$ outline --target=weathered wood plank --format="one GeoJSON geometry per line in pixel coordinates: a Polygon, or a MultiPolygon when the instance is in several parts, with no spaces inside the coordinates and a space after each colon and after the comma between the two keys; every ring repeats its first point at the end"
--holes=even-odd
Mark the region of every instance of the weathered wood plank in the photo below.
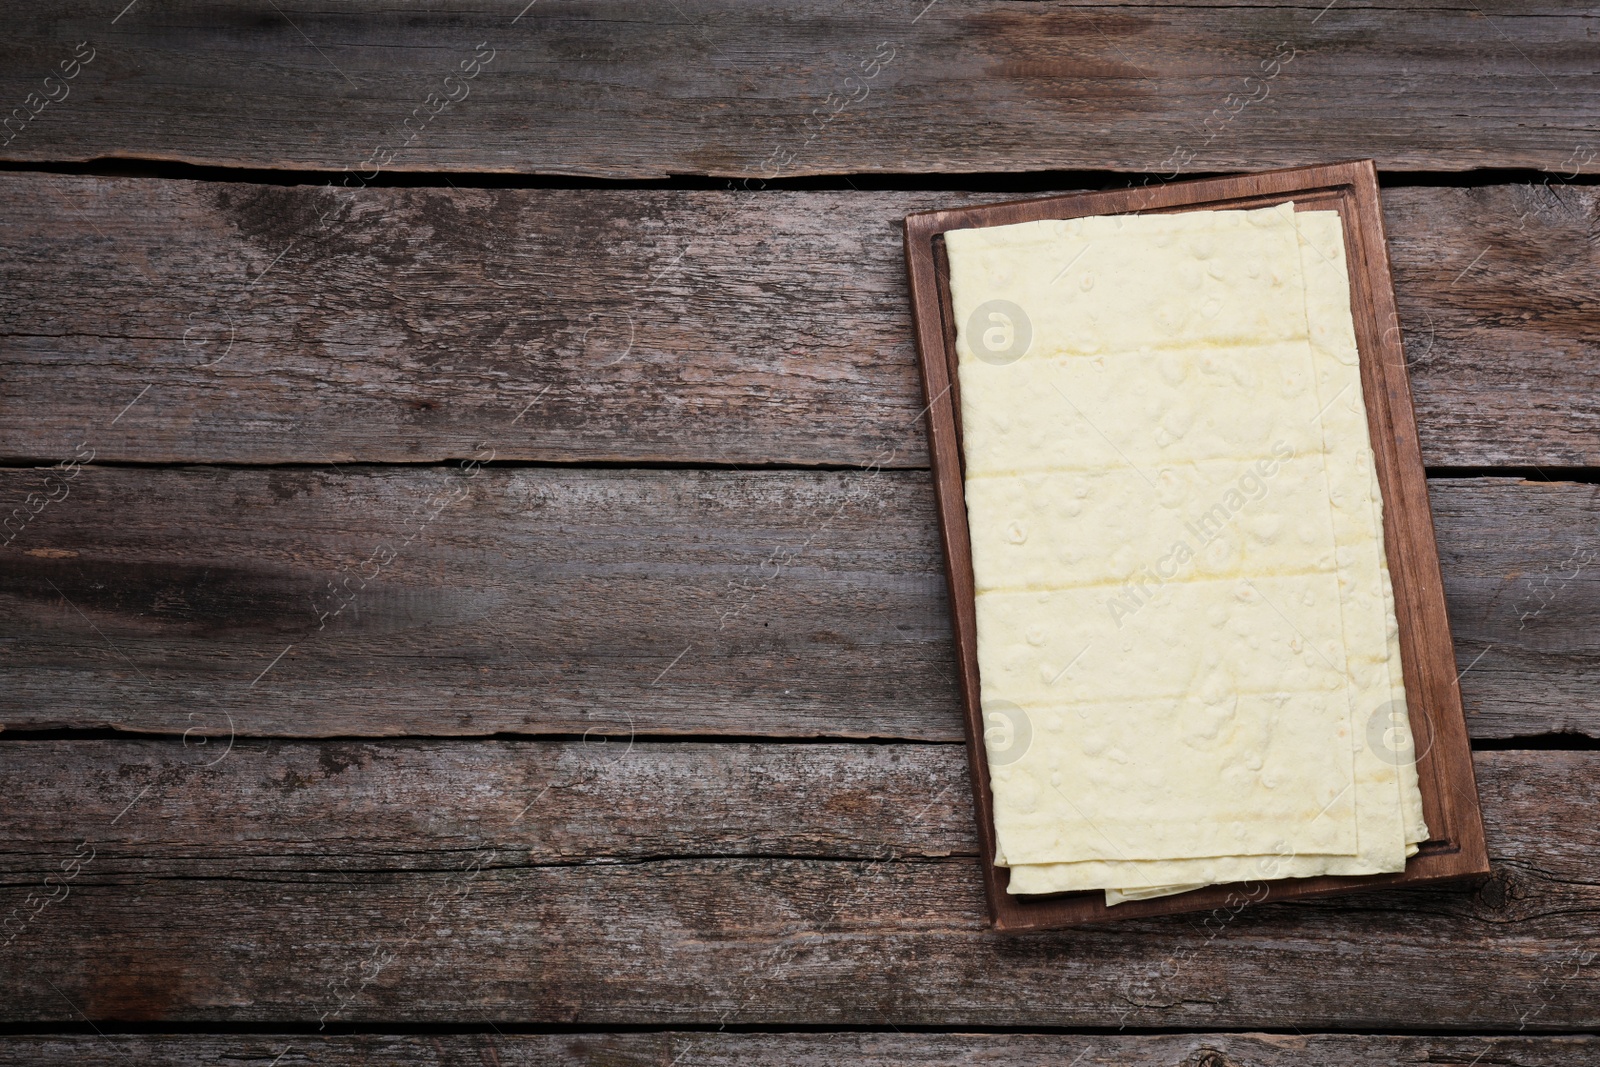
{"type": "MultiPolygon", "coordinates": [[[[86,442],[100,459],[157,462],[417,461],[469,456],[486,446],[503,459],[924,466],[926,457],[898,220],[910,211],[980,200],[954,193],[375,189],[344,195],[325,188],[8,174],[0,182],[12,212],[0,234],[0,339],[8,365],[8,387],[0,401],[0,456],[55,463],[86,442]]],[[[1600,211],[1600,191],[1590,186],[1465,188],[1400,187],[1384,192],[1404,335],[1411,355],[1424,456],[1431,465],[1600,465],[1600,350],[1588,307],[1600,281],[1600,247],[1589,239],[1600,211]]]]}
{"type": "MultiPolygon", "coordinates": [[[[0,724],[11,729],[107,725],[136,731],[271,736],[479,735],[499,732],[961,738],[942,570],[927,473],[449,468],[179,469],[82,468],[75,478],[33,470],[0,470],[0,501],[64,491],[0,550],[0,634],[7,652],[7,685],[0,688],[0,724]]],[[[1558,569],[1577,550],[1600,554],[1593,537],[1600,496],[1593,486],[1498,479],[1436,479],[1432,485],[1445,579],[1471,732],[1481,738],[1570,731],[1599,735],[1600,566],[1545,588],[1541,568],[1558,569]]]]}
{"type": "MultiPolygon", "coordinates": [[[[436,872],[339,869],[337,860],[309,861],[298,868],[200,876],[181,854],[207,827],[171,827],[212,791],[194,771],[144,798],[118,822],[84,835],[99,843],[145,835],[144,855],[160,856],[157,838],[173,842],[161,867],[138,872],[97,856],[63,887],[68,893],[14,938],[0,980],[0,1004],[9,1020],[198,1020],[518,1022],[605,1025],[1039,1026],[1372,1029],[1403,1019],[1418,1029],[1587,1030],[1600,1023],[1592,945],[1600,891],[1593,874],[1596,752],[1480,752],[1494,876],[1481,887],[1419,889],[1238,910],[1200,925],[1179,917],[1009,939],[980,930],[981,894],[971,857],[915,857],[917,806],[938,784],[896,779],[908,818],[860,828],[863,836],[896,845],[876,860],[711,857],[518,864],[522,837],[537,838],[540,810],[530,831],[483,825],[509,808],[493,799],[477,811],[486,841],[504,845],[512,865],[478,868],[467,855],[436,872]]],[[[370,765],[355,763],[331,789],[325,820],[304,829],[338,856],[380,815],[362,784],[370,765]]],[[[704,803],[694,788],[667,788],[647,806],[619,795],[603,813],[668,823],[649,808],[704,803]]],[[[801,822],[782,789],[742,814],[758,825],[801,822]]],[[[225,808],[209,828],[218,843],[275,819],[258,808],[244,825],[225,808]]],[[[834,793],[825,751],[811,784],[822,802],[854,793],[834,793]]],[[[11,875],[5,901],[17,904],[33,883],[11,875]]],[[[457,797],[447,817],[464,823],[477,798],[457,797]]],[[[959,767],[954,745],[917,753],[959,767]]],[[[269,772],[283,765],[271,749],[257,768],[269,772]]],[[[270,847],[260,835],[247,851],[270,847]]]]}
{"type": "MultiPolygon", "coordinates": [[[[711,733],[873,735],[906,727],[947,740],[959,737],[937,544],[924,472],[581,471],[556,468],[463,471],[451,468],[86,470],[0,556],[14,669],[0,695],[6,725],[96,723],[179,732],[192,725],[247,734],[475,734],[499,732],[711,733]]],[[[0,472],[18,500],[39,473],[0,472]]]]}
{"type": "Polygon", "coordinates": [[[1483,479],[1431,482],[1430,489],[1458,664],[1465,671],[1460,680],[1469,731],[1477,736],[1517,736],[1518,732],[1564,732],[1600,737],[1600,485],[1483,479]],[[1506,542],[1499,548],[1490,547],[1495,538],[1506,542]]]}
{"type": "Polygon", "coordinates": [[[1580,277],[1591,294],[1600,282],[1600,188],[1567,186],[1547,180],[1544,184],[1441,190],[1418,188],[1392,189],[1384,192],[1385,215],[1399,311],[1426,462],[1433,465],[1600,465],[1600,341],[1596,340],[1594,300],[1567,287],[1580,277]],[[1507,438],[1509,428],[1536,435],[1525,446],[1507,438]]]}
{"type": "Polygon", "coordinates": [[[10,160],[78,160],[122,156],[279,168],[507,171],[621,177],[1109,169],[1165,173],[1177,166],[1214,170],[1301,164],[1373,155],[1387,168],[1544,167],[1598,167],[1592,148],[1600,84],[1587,45],[1597,30],[1591,6],[1552,2],[1486,11],[1436,2],[1396,7],[1249,4],[1105,3],[1088,9],[1059,0],[1034,3],[818,2],[753,7],[724,0],[687,0],[666,12],[652,4],[559,0],[492,11],[457,1],[423,12],[289,6],[267,14],[243,0],[190,6],[142,5],[123,15],[80,0],[14,13],[0,59],[9,100],[63,90],[43,83],[85,38],[97,50],[60,103],[47,106],[0,150],[10,160]]]}
{"type": "Polygon", "coordinates": [[[460,1067],[490,1064],[505,1067],[655,1067],[675,1063],[688,1067],[808,1067],[924,1067],[929,1063],[1000,1067],[1038,1067],[1043,1064],[1107,1067],[1370,1067],[1480,1063],[1502,1067],[1589,1067],[1600,1055],[1600,1039],[1588,1036],[1555,1037],[1493,1036],[1426,1037],[1325,1034],[1048,1035],[1027,1033],[713,1033],[685,1031],[652,1033],[377,1035],[72,1035],[0,1037],[0,1064],[124,1067],[129,1063],[178,1067],[222,1062],[259,1067],[303,1067],[308,1064],[380,1064],[392,1067],[460,1067]]]}
{"type": "Polygon", "coordinates": [[[188,876],[220,877],[273,872],[456,871],[480,853],[483,867],[695,856],[780,856],[858,859],[976,854],[970,793],[962,747],[954,744],[807,744],[590,741],[584,742],[413,741],[284,743],[243,740],[202,745],[192,735],[189,745],[150,739],[103,741],[0,741],[0,796],[31,798],[0,826],[0,874],[12,882],[49,873],[82,840],[92,840],[94,871],[159,876],[181,866],[188,876]]]}

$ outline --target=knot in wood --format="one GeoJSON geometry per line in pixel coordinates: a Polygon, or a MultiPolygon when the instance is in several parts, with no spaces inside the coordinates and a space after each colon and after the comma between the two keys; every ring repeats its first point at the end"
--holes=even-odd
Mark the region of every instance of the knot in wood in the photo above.
{"type": "Polygon", "coordinates": [[[1507,906],[1512,896],[1512,889],[1509,878],[1503,868],[1496,868],[1480,887],[1478,895],[1481,903],[1489,909],[1502,910],[1507,906]]]}

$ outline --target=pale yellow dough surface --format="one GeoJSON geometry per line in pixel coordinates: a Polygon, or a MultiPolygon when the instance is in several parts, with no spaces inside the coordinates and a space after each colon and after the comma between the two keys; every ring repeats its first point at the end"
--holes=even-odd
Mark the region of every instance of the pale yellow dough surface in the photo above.
{"type": "Polygon", "coordinates": [[[1383,709],[1393,751],[1406,751],[1402,688],[1372,457],[1367,437],[1337,213],[1294,213],[1289,207],[1040,223],[947,233],[958,335],[968,506],[977,590],[979,657],[984,703],[1029,720],[1026,751],[990,751],[1000,862],[1010,862],[1013,893],[1105,888],[1113,904],[1227,880],[1400,870],[1410,843],[1426,838],[1413,766],[1368,743],[1372,715],[1383,709]],[[986,359],[984,328],[1015,329],[1018,308],[1031,342],[1018,360],[986,359]]]}
{"type": "MultiPolygon", "coordinates": [[[[1261,878],[1382,873],[1403,868],[1404,861],[1427,836],[1413,762],[1398,758],[1410,748],[1397,631],[1381,533],[1382,510],[1370,448],[1349,299],[1341,226],[1336,212],[1296,213],[1306,278],[1308,324],[1324,413],[1322,418],[1340,562],[1341,604],[1349,649],[1356,650],[1349,662],[1359,795],[1364,802],[1361,854],[1352,858],[1314,857],[1292,852],[1287,856],[1237,857],[1208,869],[1180,861],[1161,870],[1159,875],[1191,884],[1164,886],[1146,884],[1153,871],[1123,866],[1124,873],[1137,873],[1133,888],[1106,891],[1108,902],[1182,892],[1200,884],[1261,878]],[[1394,839],[1397,832],[1402,838],[1398,857],[1394,839]],[[1396,795],[1397,811],[1386,800],[1396,795]]],[[[1087,868],[1024,871],[1017,891],[1061,891],[1052,886],[1082,882],[1087,868]]]]}

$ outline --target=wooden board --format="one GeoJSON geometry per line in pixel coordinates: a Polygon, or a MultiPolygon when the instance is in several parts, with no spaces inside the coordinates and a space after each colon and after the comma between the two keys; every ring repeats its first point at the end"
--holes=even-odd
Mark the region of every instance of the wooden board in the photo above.
{"type": "Polygon", "coordinates": [[[1246,891],[1282,900],[1349,891],[1372,885],[1410,885],[1487,874],[1488,866],[1422,460],[1395,310],[1375,167],[1368,161],[1170,185],[1128,192],[1110,192],[916,214],[906,219],[906,252],[925,393],[936,499],[938,503],[978,823],[985,857],[996,855],[983,716],[980,699],[972,564],[965,505],[956,334],[941,236],[946,230],[1108,214],[1259,207],[1293,200],[1296,210],[1338,210],[1343,221],[1364,396],[1383,501],[1384,540],[1393,587],[1413,737],[1418,738],[1417,770],[1430,837],[1399,874],[1271,880],[1239,886],[1220,886],[1108,907],[1101,892],[1018,897],[1005,891],[1010,872],[985,858],[985,883],[991,920],[999,931],[1041,930],[1075,923],[1165,915],[1231,905],[1246,891]]]}
{"type": "Polygon", "coordinates": [[[680,746],[643,746],[592,774],[583,748],[468,743],[244,745],[209,769],[178,743],[0,742],[0,782],[27,786],[54,772],[64,779],[39,795],[71,797],[70,805],[26,810],[3,826],[2,918],[86,839],[99,852],[0,957],[0,1016],[11,1023],[81,1023],[73,1005],[109,1032],[118,1020],[301,1026],[403,1019],[414,1024],[761,1027],[1088,1027],[1100,1029],[1375,1028],[1542,1033],[1600,1027],[1595,968],[1581,957],[1600,935],[1594,783],[1600,752],[1556,751],[1477,753],[1494,874],[1482,887],[1444,886],[1263,906],[1006,939],[982,929],[984,904],[962,784],[964,754],[957,745],[680,746]],[[708,854],[684,855],[682,842],[704,838],[708,854]],[[680,772],[704,756],[704,783],[680,772]]]}
{"type": "Polygon", "coordinates": [[[1600,638],[1600,485],[1476,479],[1471,482],[1430,481],[1446,589],[1470,731],[1477,737],[1530,737],[1540,733],[1600,736],[1600,659],[1590,668],[1586,649],[1600,638]],[[1504,510],[1492,518],[1478,509],[1475,498],[1484,490],[1505,500],[1504,510]],[[1493,562],[1477,554],[1490,538],[1503,543],[1493,562]],[[1554,714],[1530,719],[1519,709],[1533,703],[1554,714]]]}
{"type": "Polygon", "coordinates": [[[13,888],[49,874],[80,840],[91,837],[97,855],[84,874],[107,868],[142,877],[279,877],[296,872],[451,871],[486,847],[485,867],[576,864],[603,859],[642,862],[680,856],[776,856],[850,860],[975,857],[964,756],[958,744],[903,744],[649,741],[617,737],[535,742],[420,740],[285,742],[191,738],[0,741],[0,796],[28,796],[35,801],[0,824],[0,876],[13,888]]]}
{"type": "MultiPolygon", "coordinates": [[[[477,735],[492,733],[879,735],[885,727],[956,736],[938,558],[925,473],[665,471],[490,467],[469,475],[460,468],[82,470],[61,502],[49,504],[0,554],[11,668],[0,696],[4,725],[113,725],[178,734],[187,729],[269,735],[477,735]]],[[[39,488],[46,472],[0,471],[0,484],[39,488]]]]}
{"type": "Polygon", "coordinates": [[[84,1067],[124,1067],[128,1064],[186,1066],[226,1062],[247,1067],[289,1067],[333,1063],[383,1064],[392,1067],[457,1067],[468,1064],[539,1067],[653,1067],[674,1063],[704,1067],[827,1067],[845,1063],[863,1067],[919,1067],[931,1063],[993,1067],[1036,1067],[1046,1063],[1085,1067],[1298,1067],[1309,1062],[1329,1067],[1368,1067],[1481,1062],[1506,1067],[1587,1067],[1600,1057],[1600,1037],[1384,1036],[1328,1034],[1049,1035],[1041,1034],[854,1033],[783,1034],[683,1032],[550,1034],[507,1033],[496,1029],[470,1034],[255,1035],[81,1034],[0,1038],[0,1063],[84,1067]]]}
{"type": "MultiPolygon", "coordinates": [[[[8,364],[0,402],[0,458],[54,464],[87,438],[102,461],[243,463],[414,462],[466,457],[485,444],[507,461],[927,466],[899,228],[907,212],[996,201],[1000,196],[929,192],[738,192],[635,189],[369,188],[346,202],[324,187],[0,173],[0,196],[11,209],[0,231],[0,339],[8,364]]],[[[1590,327],[1589,296],[1600,288],[1600,246],[1588,239],[1600,188],[1554,184],[1386,188],[1383,197],[1426,463],[1455,467],[1600,465],[1600,339],[1590,327]]]]}
{"type": "MultiPolygon", "coordinates": [[[[490,7],[454,0],[421,11],[218,0],[197,20],[188,9],[142,2],[123,15],[91,0],[69,0],[13,13],[0,53],[6,99],[18,107],[81,39],[99,50],[61,103],[47,107],[0,150],[4,160],[160,159],[219,165],[343,171],[507,172],[637,178],[698,174],[758,177],[873,172],[943,174],[1085,169],[1192,174],[1373,154],[1386,169],[1442,171],[1504,166],[1567,171],[1574,148],[1593,148],[1598,77],[1586,44],[1596,32],[1592,7],[1554,1],[1480,9],[1433,0],[1401,7],[1103,2],[1089,9],[1066,1],[962,3],[820,0],[751,6],[728,0],[678,0],[667,10],[643,1],[554,0],[490,7]]],[[[1576,165],[1594,173],[1600,161],[1579,151],[1576,165]]]]}
{"type": "Polygon", "coordinates": [[[1579,396],[1600,398],[1600,342],[1595,342],[1587,300],[1573,301],[1564,295],[1569,279],[1583,277],[1600,287],[1600,243],[1593,241],[1593,219],[1600,216],[1600,188],[1570,186],[1546,176],[1542,183],[1452,190],[1384,189],[1384,215],[1403,338],[1427,465],[1600,467],[1600,401],[1591,410],[1579,396]],[[1514,433],[1535,433],[1527,447],[1504,441],[1502,429],[1514,426],[1514,433]],[[1442,422],[1454,424],[1447,439],[1438,433],[1442,422]],[[1455,444],[1456,436],[1478,442],[1476,447],[1455,444]]]}
{"type": "MultiPolygon", "coordinates": [[[[891,737],[949,741],[963,737],[931,480],[927,472],[598,470],[490,466],[468,479],[458,467],[304,469],[86,468],[0,552],[0,646],[7,650],[0,728],[105,727],[178,736],[190,728],[245,736],[581,734],[891,737]],[[363,589],[372,552],[414,540],[363,589]],[[429,500],[460,485],[470,493],[425,524],[429,500]],[[324,625],[319,613],[346,601],[345,580],[355,597],[324,625]]],[[[1574,552],[1595,550],[1600,494],[1592,485],[1470,478],[1432,482],[1448,601],[1472,735],[1489,739],[1567,732],[1600,735],[1600,567],[1577,568],[1574,552]]],[[[48,471],[0,470],[0,500],[22,505],[30,493],[48,494],[48,471]]]]}

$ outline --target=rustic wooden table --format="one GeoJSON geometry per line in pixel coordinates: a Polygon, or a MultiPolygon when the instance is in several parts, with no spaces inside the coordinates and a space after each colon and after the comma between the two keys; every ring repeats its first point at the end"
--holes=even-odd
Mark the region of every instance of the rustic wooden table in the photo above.
{"type": "Polygon", "coordinates": [[[1600,250],[1600,15],[1583,3],[1370,6],[955,0],[754,5],[715,0],[378,5],[68,0],[6,12],[0,58],[6,103],[0,267],[3,649],[0,712],[0,1063],[769,1064],[1587,1064],[1599,1061],[1600,771],[1600,250]],[[1376,157],[1494,873],[1483,886],[1388,892],[1006,939],[985,930],[900,245],[906,212],[1055,191],[1367,156],[1376,157]]]}

